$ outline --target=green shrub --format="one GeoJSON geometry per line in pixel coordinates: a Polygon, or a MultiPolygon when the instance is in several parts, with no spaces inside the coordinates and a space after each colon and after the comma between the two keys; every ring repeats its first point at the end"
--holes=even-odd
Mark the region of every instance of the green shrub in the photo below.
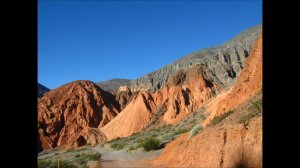
{"type": "Polygon", "coordinates": [[[176,130],[174,133],[174,135],[176,135],[184,133],[189,131],[189,129],[185,128],[181,128],[183,129],[176,130]]]}
{"type": "Polygon", "coordinates": [[[162,141],[166,140],[170,140],[173,139],[174,135],[173,133],[167,133],[161,136],[162,141]]]}
{"type": "Polygon", "coordinates": [[[159,140],[156,138],[150,137],[152,138],[149,138],[142,142],[141,145],[146,151],[150,151],[150,150],[158,148],[160,144],[160,140],[159,140]]]}
{"type": "Polygon", "coordinates": [[[262,104],[262,99],[258,99],[260,100],[257,100],[251,103],[250,109],[252,113],[257,114],[263,113],[262,112],[262,106],[263,102],[262,104]]]}
{"type": "Polygon", "coordinates": [[[250,113],[249,111],[249,113],[241,117],[238,121],[238,123],[245,123],[249,122],[249,121],[257,116],[261,115],[262,111],[262,101],[260,98],[259,100],[252,102],[251,106],[249,108],[250,113]]]}
{"type": "Polygon", "coordinates": [[[135,149],[134,146],[130,146],[128,149],[128,151],[131,151],[135,149]]]}
{"type": "Polygon", "coordinates": [[[38,168],[57,168],[59,163],[59,167],[62,168],[74,168],[78,167],[68,162],[63,160],[51,161],[46,161],[42,160],[44,161],[38,161],[38,168]]]}
{"type": "Polygon", "coordinates": [[[219,116],[214,117],[213,120],[212,120],[210,125],[216,125],[217,124],[226,118],[235,111],[231,110],[219,116]]]}
{"type": "Polygon", "coordinates": [[[194,126],[191,130],[189,134],[189,138],[188,136],[189,139],[194,136],[196,135],[203,129],[201,125],[199,124],[198,124],[194,126]]]}
{"type": "Polygon", "coordinates": [[[111,149],[112,148],[116,150],[119,150],[124,148],[126,146],[124,145],[128,145],[124,143],[120,144],[122,143],[115,143],[111,145],[111,149]]]}
{"type": "Polygon", "coordinates": [[[39,160],[38,163],[38,168],[47,168],[51,165],[51,161],[41,160],[39,160]]]}
{"type": "Polygon", "coordinates": [[[75,162],[76,162],[80,165],[87,165],[85,164],[89,161],[93,161],[98,160],[101,158],[101,154],[99,153],[92,153],[90,154],[81,154],[80,157],[77,158],[75,162]]]}
{"type": "MultiPolygon", "coordinates": [[[[78,167],[74,165],[70,163],[69,163],[66,161],[61,160],[59,163],[59,164],[59,168],[76,168],[78,167]]],[[[58,166],[55,166],[55,168],[57,168],[58,166]]]]}
{"type": "Polygon", "coordinates": [[[135,141],[140,144],[146,140],[142,138],[140,138],[135,141]]]}

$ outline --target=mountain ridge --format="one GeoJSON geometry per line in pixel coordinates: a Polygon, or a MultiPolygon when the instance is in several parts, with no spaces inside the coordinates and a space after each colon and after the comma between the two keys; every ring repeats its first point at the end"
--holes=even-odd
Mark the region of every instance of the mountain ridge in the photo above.
{"type": "Polygon", "coordinates": [[[40,98],[44,96],[44,94],[50,91],[50,89],[39,83],[38,84],[38,90],[37,97],[40,98]]]}
{"type": "Polygon", "coordinates": [[[157,91],[162,88],[167,81],[170,76],[178,70],[190,69],[199,64],[202,64],[208,67],[212,72],[215,81],[220,81],[225,88],[230,87],[243,68],[243,62],[248,56],[251,50],[252,45],[255,41],[259,33],[262,29],[262,25],[258,25],[250,28],[242,32],[220,45],[199,50],[186,55],[170,63],[165,65],[159,69],[153,71],[135,79],[131,80],[125,79],[120,80],[127,80],[124,82],[117,82],[118,84],[111,88],[107,88],[106,84],[113,83],[117,78],[101,82],[97,82],[98,86],[104,87],[104,90],[111,91],[116,90],[122,85],[130,87],[133,91],[144,90],[148,90],[152,92],[157,91]]]}

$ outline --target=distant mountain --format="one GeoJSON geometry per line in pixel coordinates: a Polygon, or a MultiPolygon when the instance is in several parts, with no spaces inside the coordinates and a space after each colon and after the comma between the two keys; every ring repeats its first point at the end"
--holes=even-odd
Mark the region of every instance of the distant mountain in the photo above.
{"type": "Polygon", "coordinates": [[[50,91],[50,89],[38,83],[38,98],[44,97],[43,96],[45,93],[50,91]]]}
{"type": "Polygon", "coordinates": [[[108,91],[113,91],[117,90],[120,86],[128,86],[130,82],[130,80],[126,79],[114,78],[116,79],[112,79],[107,81],[97,82],[96,84],[102,88],[103,90],[108,91]]]}
{"type": "Polygon", "coordinates": [[[154,92],[162,88],[165,84],[170,76],[175,72],[179,70],[189,69],[201,64],[211,70],[211,75],[214,76],[214,81],[218,81],[223,87],[228,88],[234,83],[236,78],[242,70],[244,65],[244,61],[248,56],[252,48],[253,43],[254,43],[262,29],[262,25],[258,25],[246,30],[227,42],[219,46],[209,48],[200,50],[192,53],[181,58],[153,72],[149,73],[130,82],[130,88],[136,90],[148,90],[154,92]]]}

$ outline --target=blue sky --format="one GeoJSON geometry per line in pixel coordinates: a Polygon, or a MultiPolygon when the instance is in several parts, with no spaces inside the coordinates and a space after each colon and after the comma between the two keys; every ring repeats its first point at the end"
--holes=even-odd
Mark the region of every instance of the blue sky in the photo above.
{"type": "Polygon", "coordinates": [[[262,1],[256,1],[177,1],[82,1],[61,1],[57,0],[53,1],[39,0],[38,5],[38,82],[51,89],[75,80],[90,80],[96,82],[117,78],[135,79],[162,67],[185,55],[197,50],[221,44],[237,35],[242,31],[262,23],[262,1]]]}

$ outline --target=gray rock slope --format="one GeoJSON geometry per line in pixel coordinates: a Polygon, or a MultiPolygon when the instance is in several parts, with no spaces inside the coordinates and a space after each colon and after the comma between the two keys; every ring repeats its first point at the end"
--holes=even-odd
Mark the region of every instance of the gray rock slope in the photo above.
{"type": "Polygon", "coordinates": [[[50,91],[50,89],[38,83],[38,96],[37,94],[38,98],[41,98],[45,93],[50,91]]]}
{"type": "Polygon", "coordinates": [[[236,78],[240,73],[243,68],[243,62],[248,56],[251,50],[252,46],[262,29],[262,25],[258,25],[247,30],[241,33],[234,38],[219,46],[205,49],[198,51],[183,57],[179,59],[172,63],[165,66],[160,69],[133,80],[130,81],[129,86],[133,89],[144,89],[149,90],[153,92],[159,90],[166,82],[169,76],[178,70],[191,68],[199,64],[204,65],[209,71],[211,74],[209,75],[213,77],[214,82],[218,83],[225,88],[230,87],[234,82],[236,78]]]}
{"type": "Polygon", "coordinates": [[[107,81],[99,82],[95,83],[103,89],[103,90],[108,91],[113,91],[117,90],[120,86],[124,86],[124,85],[128,86],[130,84],[130,80],[128,79],[124,79],[117,78],[113,79],[107,81]]]}

